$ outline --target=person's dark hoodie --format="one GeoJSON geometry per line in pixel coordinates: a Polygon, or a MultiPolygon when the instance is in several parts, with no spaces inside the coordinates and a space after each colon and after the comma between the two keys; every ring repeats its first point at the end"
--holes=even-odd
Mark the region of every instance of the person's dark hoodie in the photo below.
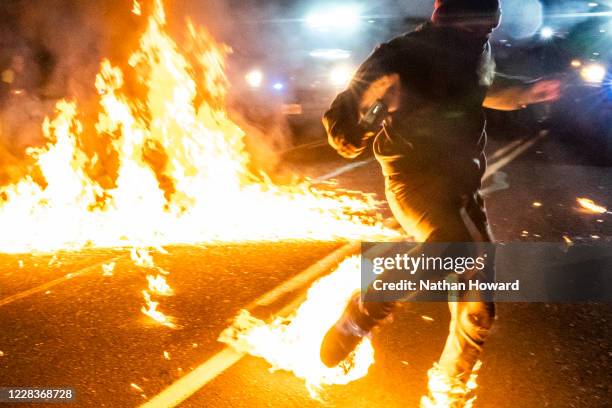
{"type": "Polygon", "coordinates": [[[372,83],[385,75],[398,74],[401,84],[400,108],[392,114],[384,130],[375,137],[374,152],[386,176],[430,174],[439,178],[448,176],[456,188],[477,189],[486,166],[483,150],[486,142],[485,121],[482,105],[494,74],[494,67],[487,35],[478,33],[493,31],[493,23],[483,31],[482,24],[474,31],[456,28],[465,21],[492,21],[491,16],[498,13],[497,0],[447,0],[437,1],[432,21],[411,32],[379,46],[361,66],[347,89],[337,96],[323,120],[332,145],[345,157],[355,157],[365,149],[366,131],[359,126],[361,100],[372,83]],[[473,9],[475,3],[481,5],[473,9]]]}

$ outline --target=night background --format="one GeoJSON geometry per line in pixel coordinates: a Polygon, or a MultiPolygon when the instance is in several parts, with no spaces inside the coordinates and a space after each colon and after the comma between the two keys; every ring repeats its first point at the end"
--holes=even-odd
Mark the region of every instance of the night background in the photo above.
{"type": "MultiPolygon", "coordinates": [[[[344,278],[361,241],[384,241],[402,236],[384,199],[384,181],[370,148],[358,160],[343,159],[328,145],[321,118],[336,94],[344,89],[358,66],[377,45],[428,21],[434,1],[420,0],[341,1],[166,0],[164,17],[156,1],[3,0],[0,4],[0,387],[73,387],[77,406],[104,406],[271,407],[416,407],[427,386],[426,374],[444,344],[449,322],[447,303],[410,304],[372,339],[375,358],[367,373],[321,373],[299,337],[304,331],[294,313],[303,301],[322,303],[307,312],[306,326],[322,327],[360,278],[344,278]],[[241,323],[265,329],[281,345],[267,346],[253,334],[242,343],[221,336],[243,309],[249,313],[241,323]],[[339,286],[306,295],[313,282],[329,274],[339,286]],[[292,326],[298,341],[277,327],[292,326]]],[[[612,176],[612,1],[502,0],[503,22],[491,39],[499,79],[531,84],[543,79],[559,80],[562,88],[560,99],[509,112],[487,111],[489,168],[482,182],[493,233],[499,242],[557,243],[569,251],[575,246],[611,243],[612,176]]],[[[611,406],[612,382],[611,304],[592,299],[579,303],[503,303],[486,346],[478,379],[476,407],[603,407],[611,406]]]]}

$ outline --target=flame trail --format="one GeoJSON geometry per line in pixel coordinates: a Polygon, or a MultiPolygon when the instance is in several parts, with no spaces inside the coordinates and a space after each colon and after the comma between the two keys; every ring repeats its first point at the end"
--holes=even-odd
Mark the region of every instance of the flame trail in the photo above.
{"type": "Polygon", "coordinates": [[[360,288],[360,257],[351,257],[342,262],[334,272],[314,283],[308,291],[307,298],[290,318],[278,318],[268,324],[251,316],[247,311],[242,311],[236,318],[233,325],[221,334],[220,341],[227,343],[239,351],[263,358],[269,362],[275,370],[286,370],[305,380],[307,388],[312,396],[316,398],[322,386],[334,384],[346,384],[366,375],[370,366],[374,361],[374,351],[370,340],[366,338],[349,358],[339,366],[331,369],[327,367],[320,361],[319,352],[321,343],[325,334],[341,315],[352,294],[360,288]]]}
{"type": "Polygon", "coordinates": [[[163,276],[158,274],[155,277],[151,275],[147,275],[148,287],[150,292],[163,296],[172,296],[173,292],[172,288],[169,286],[166,280],[163,276]]]}
{"type": "Polygon", "coordinates": [[[131,12],[136,15],[139,16],[143,15],[142,14],[142,8],[141,4],[139,0],[134,0],[133,3],[131,12]]]}
{"type": "Polygon", "coordinates": [[[159,306],[159,302],[153,301],[149,292],[143,289],[142,293],[146,306],[142,306],[141,310],[143,314],[147,315],[149,317],[160,324],[169,328],[177,328],[173,318],[166,315],[156,308],[159,306]]]}
{"type": "Polygon", "coordinates": [[[149,274],[145,275],[148,283],[148,289],[141,291],[146,304],[141,308],[141,312],[160,324],[170,328],[176,328],[173,318],[166,315],[158,309],[159,302],[152,299],[152,295],[165,296],[171,296],[175,293],[166,280],[165,276],[170,275],[167,271],[155,264],[152,256],[148,250],[143,248],[132,248],[130,253],[131,259],[136,266],[146,269],[157,271],[155,275],[149,274]]]}
{"type": "Polygon", "coordinates": [[[577,201],[581,208],[591,213],[596,214],[604,214],[608,212],[607,208],[597,204],[592,200],[587,198],[577,198],[577,201]]]}
{"type": "MultiPolygon", "coordinates": [[[[249,171],[249,157],[244,148],[244,133],[228,116],[224,106],[228,83],[224,70],[228,47],[218,43],[204,30],[188,23],[186,44],[180,48],[165,31],[166,17],[161,0],[154,0],[147,27],[140,40],[140,47],[129,59],[130,76],[107,60],[102,61],[95,83],[99,96],[99,108],[93,129],[86,127],[75,101],[59,101],[55,116],[44,121],[42,129],[48,143],[43,147],[30,149],[29,154],[35,159],[39,177],[29,176],[14,184],[0,188],[0,226],[11,233],[0,236],[0,252],[50,251],[67,248],[133,246],[143,247],[207,242],[252,241],[292,239],[328,240],[343,239],[376,239],[397,235],[384,227],[376,211],[378,204],[371,195],[314,187],[307,182],[286,186],[275,185],[266,177],[249,171]],[[92,154],[82,148],[84,139],[93,135],[105,149],[92,154]],[[125,91],[127,79],[138,92],[125,91]]],[[[140,10],[140,2],[134,2],[135,11],[140,10]]]]}
{"type": "Polygon", "coordinates": [[[103,276],[108,277],[113,276],[114,271],[116,266],[116,262],[108,262],[110,263],[102,264],[102,266],[103,276]]]}

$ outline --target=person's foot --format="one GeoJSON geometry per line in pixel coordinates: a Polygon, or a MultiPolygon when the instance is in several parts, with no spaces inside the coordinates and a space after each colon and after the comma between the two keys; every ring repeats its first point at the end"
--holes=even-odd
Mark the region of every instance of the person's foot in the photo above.
{"type": "Polygon", "coordinates": [[[363,328],[356,323],[362,313],[359,306],[360,296],[357,292],[350,300],[342,316],[336,323],[326,334],[322,342],[320,352],[320,356],[323,363],[330,368],[336,366],[343,361],[357,348],[363,337],[369,333],[369,330],[363,328]]]}
{"type": "Polygon", "coordinates": [[[428,372],[429,381],[428,382],[428,394],[422,397],[420,403],[420,408],[472,408],[476,397],[474,393],[476,386],[476,369],[467,382],[467,383],[458,378],[448,376],[436,363],[428,372]]]}

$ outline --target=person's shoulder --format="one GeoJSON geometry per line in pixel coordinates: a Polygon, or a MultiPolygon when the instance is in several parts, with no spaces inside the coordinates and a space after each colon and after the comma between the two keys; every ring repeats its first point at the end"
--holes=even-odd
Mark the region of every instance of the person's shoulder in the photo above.
{"type": "Polygon", "coordinates": [[[381,43],[376,46],[375,51],[381,52],[390,51],[407,48],[412,42],[412,38],[411,33],[406,33],[391,39],[385,42],[381,43]]]}
{"type": "Polygon", "coordinates": [[[379,47],[400,48],[412,47],[417,46],[422,43],[422,37],[429,35],[430,27],[430,23],[424,23],[412,30],[399,35],[392,39],[386,42],[379,45],[379,47]]]}

